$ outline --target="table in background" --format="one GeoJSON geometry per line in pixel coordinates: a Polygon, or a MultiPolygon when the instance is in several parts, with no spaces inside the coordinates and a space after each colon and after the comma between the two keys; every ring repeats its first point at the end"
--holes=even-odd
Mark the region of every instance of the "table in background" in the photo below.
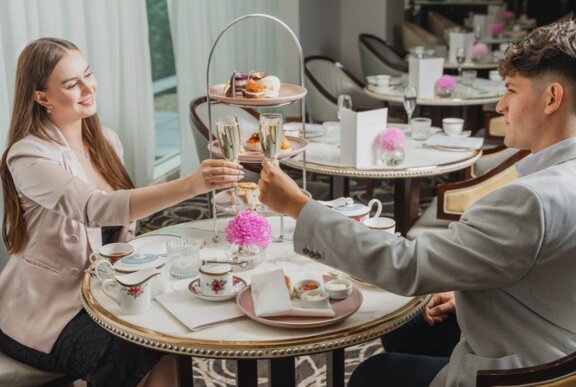
{"type": "MultiPolygon", "coordinates": [[[[343,178],[378,179],[393,179],[395,183],[394,196],[394,217],[396,221],[397,231],[405,235],[417,218],[420,198],[419,178],[441,175],[446,173],[463,170],[473,164],[482,155],[480,150],[460,151],[456,152],[422,147],[423,141],[418,141],[407,139],[404,149],[406,157],[403,163],[397,167],[375,167],[371,169],[360,169],[348,166],[343,166],[340,162],[340,149],[339,144],[328,144],[323,137],[309,140],[309,146],[306,152],[306,171],[343,178]]],[[[289,160],[281,161],[284,165],[301,170],[304,164],[300,156],[289,160]]],[[[347,196],[346,188],[340,178],[334,197],[347,196]]],[[[394,126],[404,126],[395,124],[394,126]]]]}
{"type": "MultiPolygon", "coordinates": [[[[319,353],[327,353],[327,386],[344,386],[344,366],[345,348],[372,340],[401,326],[419,313],[425,304],[427,297],[405,297],[396,295],[374,287],[353,281],[362,293],[364,300],[359,310],[342,322],[325,327],[305,329],[283,329],[260,324],[247,318],[192,332],[174,317],[155,300],[147,313],[131,316],[119,315],[118,306],[102,292],[100,283],[85,275],[82,286],[82,302],[89,315],[106,330],[138,345],[178,355],[181,374],[181,385],[192,386],[191,357],[238,360],[237,386],[257,386],[257,360],[270,359],[270,385],[274,387],[283,386],[295,386],[295,357],[319,353]]],[[[325,274],[333,271],[329,267],[295,253],[291,240],[272,244],[267,250],[265,262],[251,271],[237,272],[236,276],[249,280],[251,273],[281,268],[288,271],[325,274]]],[[[191,222],[166,228],[140,236],[144,238],[149,235],[192,235],[207,242],[206,248],[201,251],[201,258],[208,258],[202,254],[211,249],[227,249],[224,233],[220,232],[220,243],[212,242],[213,220],[191,222]]],[[[287,236],[291,237],[296,223],[291,219],[285,219],[287,236]]],[[[274,236],[279,233],[279,216],[269,217],[273,227],[274,236]]],[[[219,230],[223,230],[230,218],[219,218],[218,223],[219,230]]],[[[182,281],[187,282],[183,280],[175,283],[182,288],[182,281]]]]}

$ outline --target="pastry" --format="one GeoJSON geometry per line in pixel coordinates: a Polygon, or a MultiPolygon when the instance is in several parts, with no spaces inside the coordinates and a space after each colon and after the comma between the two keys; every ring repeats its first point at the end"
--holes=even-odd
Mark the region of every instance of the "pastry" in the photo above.
{"type": "Polygon", "coordinates": [[[272,98],[278,96],[281,87],[281,83],[279,78],[275,76],[266,76],[259,81],[259,83],[264,89],[264,97],[272,98]]]}
{"type": "Polygon", "coordinates": [[[264,71],[258,71],[254,70],[250,72],[249,75],[250,80],[257,81],[259,81],[266,76],[264,71]]]}
{"type": "Polygon", "coordinates": [[[285,136],[283,136],[282,139],[281,150],[283,151],[287,151],[291,149],[291,146],[289,141],[287,137],[285,136]]]}
{"type": "Polygon", "coordinates": [[[253,132],[251,136],[246,142],[246,147],[251,150],[256,151],[261,151],[260,138],[259,132],[253,132]]]}
{"type": "Polygon", "coordinates": [[[252,182],[242,182],[238,184],[238,195],[240,199],[244,204],[251,205],[255,205],[259,204],[259,189],[257,184],[252,182]]]}
{"type": "Polygon", "coordinates": [[[264,96],[264,87],[260,85],[260,84],[253,80],[248,80],[245,87],[244,92],[244,96],[247,98],[260,98],[264,96]]]}
{"type": "Polygon", "coordinates": [[[244,72],[233,71],[231,75],[230,80],[225,84],[224,89],[226,96],[230,97],[234,97],[243,96],[246,86],[248,79],[248,74],[244,72]]]}
{"type": "Polygon", "coordinates": [[[284,274],[284,278],[286,286],[287,286],[290,298],[294,298],[295,294],[295,293],[291,278],[289,276],[285,275],[284,274]]]}

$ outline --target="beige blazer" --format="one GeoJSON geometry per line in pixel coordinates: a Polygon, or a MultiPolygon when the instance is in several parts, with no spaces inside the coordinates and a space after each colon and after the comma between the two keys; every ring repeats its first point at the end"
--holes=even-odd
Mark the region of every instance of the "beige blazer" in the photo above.
{"type": "Polygon", "coordinates": [[[294,250],[322,263],[339,268],[397,294],[413,295],[455,290],[458,320],[462,333],[461,339],[451,355],[449,363],[436,377],[431,386],[475,386],[476,374],[479,369],[507,369],[537,365],[554,360],[576,351],[576,258],[576,225],[573,208],[576,201],[576,145],[572,144],[561,148],[539,165],[539,170],[487,195],[472,205],[463,215],[460,221],[452,223],[447,231],[422,233],[413,242],[379,231],[373,231],[313,201],[306,205],[299,216],[294,236],[294,250]]]}
{"type": "MultiPolygon", "coordinates": [[[[88,263],[89,254],[101,246],[101,226],[125,225],[122,239],[129,239],[134,232],[134,224],[129,224],[129,208],[130,190],[107,192],[96,189],[88,180],[75,154],[60,131],[49,122],[44,125],[54,140],[47,140],[30,135],[13,145],[9,151],[7,162],[20,198],[27,227],[28,243],[21,253],[11,256],[0,276],[0,329],[7,335],[24,345],[46,353],[50,352],[56,339],[64,327],[81,309],[80,292],[81,280],[88,263]]],[[[122,159],[122,148],[118,138],[112,130],[103,127],[105,136],[122,159]]]]}

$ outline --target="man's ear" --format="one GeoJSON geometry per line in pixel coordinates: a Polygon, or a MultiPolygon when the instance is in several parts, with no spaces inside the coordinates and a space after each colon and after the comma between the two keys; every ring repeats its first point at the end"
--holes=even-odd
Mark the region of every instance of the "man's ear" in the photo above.
{"type": "Polygon", "coordinates": [[[34,100],[39,104],[47,108],[51,107],[48,105],[50,105],[45,93],[42,91],[35,91],[34,94],[34,100]]]}
{"type": "Polygon", "coordinates": [[[550,114],[558,110],[563,100],[564,94],[564,88],[561,84],[557,82],[553,82],[546,88],[545,92],[545,107],[544,114],[550,114]]]}

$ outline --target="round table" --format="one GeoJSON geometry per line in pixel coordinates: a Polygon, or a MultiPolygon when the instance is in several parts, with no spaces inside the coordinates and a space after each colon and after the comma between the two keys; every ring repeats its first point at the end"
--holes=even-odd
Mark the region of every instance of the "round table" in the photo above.
{"type": "MultiPolygon", "coordinates": [[[[137,315],[122,315],[116,303],[103,293],[100,282],[85,274],[82,286],[82,302],[89,315],[106,330],[138,345],[180,355],[182,375],[181,385],[192,385],[190,362],[191,357],[239,360],[237,379],[239,385],[256,385],[256,359],[271,359],[271,386],[295,386],[294,368],[296,356],[327,352],[331,369],[329,379],[332,385],[344,386],[344,348],[371,340],[399,327],[419,313],[425,304],[427,297],[407,297],[399,296],[369,285],[354,281],[354,285],[361,291],[363,298],[360,308],[348,318],[336,324],[318,328],[300,329],[279,328],[261,324],[247,318],[193,331],[188,328],[154,299],[150,311],[137,315]]],[[[212,241],[212,219],[165,228],[142,236],[134,240],[136,253],[161,253],[166,250],[160,241],[175,235],[193,236],[206,241],[206,247],[201,250],[201,259],[213,258],[228,249],[223,234],[217,244],[212,241]],[[151,247],[155,251],[139,251],[139,245],[145,250],[151,247]]],[[[324,275],[334,272],[331,268],[295,253],[291,240],[271,244],[267,250],[265,262],[253,270],[234,273],[249,282],[251,274],[281,268],[286,272],[302,272],[324,275]]],[[[170,282],[167,292],[186,292],[188,280],[170,282]]],[[[286,231],[289,238],[293,233],[296,222],[291,219],[286,219],[286,231]]],[[[269,217],[275,236],[279,230],[279,216],[269,217]]],[[[194,300],[193,294],[184,294],[197,306],[199,302],[208,307],[216,303],[194,300]]],[[[219,218],[219,229],[223,229],[230,218],[219,218]]]]}

